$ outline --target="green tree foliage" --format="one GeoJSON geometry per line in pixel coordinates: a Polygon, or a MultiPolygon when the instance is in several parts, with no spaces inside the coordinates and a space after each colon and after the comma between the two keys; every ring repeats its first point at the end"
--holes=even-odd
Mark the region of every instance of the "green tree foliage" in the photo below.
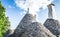
{"type": "Polygon", "coordinates": [[[6,8],[5,10],[4,5],[3,7],[0,0],[0,37],[3,37],[3,32],[4,34],[7,30],[10,24],[10,22],[9,22],[7,17],[5,16],[5,12],[6,8]]]}
{"type": "Polygon", "coordinates": [[[10,23],[7,16],[4,23],[4,26],[2,27],[2,31],[3,37],[7,31],[8,30],[10,26],[10,23]]]}

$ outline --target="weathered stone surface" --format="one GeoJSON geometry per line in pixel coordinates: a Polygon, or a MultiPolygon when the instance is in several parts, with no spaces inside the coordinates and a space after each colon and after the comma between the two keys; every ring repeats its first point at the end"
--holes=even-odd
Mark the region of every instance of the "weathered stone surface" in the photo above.
{"type": "Polygon", "coordinates": [[[32,21],[34,18],[35,17],[30,14],[26,14],[21,21],[15,30],[13,35],[15,36],[13,37],[20,37],[26,30],[26,29],[31,22],[32,24],[32,21]]]}
{"type": "Polygon", "coordinates": [[[58,35],[60,35],[60,22],[57,20],[51,19],[47,19],[44,24],[44,26],[50,30],[53,34],[57,36],[58,35]]]}
{"type": "MultiPolygon", "coordinates": [[[[27,14],[23,18],[15,30],[14,33],[8,37],[56,37],[56,36],[54,36],[44,25],[46,25],[46,24],[42,25],[41,23],[38,22],[32,22],[36,18],[30,14],[27,14]]],[[[55,26],[54,24],[53,26],[55,26]]],[[[49,21],[48,21],[49,22],[49,21]]],[[[49,23],[48,23],[49,24],[49,23]]],[[[49,25],[48,26],[49,26],[49,25]]]]}
{"type": "Polygon", "coordinates": [[[41,23],[35,22],[33,23],[31,23],[28,27],[26,31],[25,31],[21,37],[55,37],[49,30],[44,27],[41,23]]]}

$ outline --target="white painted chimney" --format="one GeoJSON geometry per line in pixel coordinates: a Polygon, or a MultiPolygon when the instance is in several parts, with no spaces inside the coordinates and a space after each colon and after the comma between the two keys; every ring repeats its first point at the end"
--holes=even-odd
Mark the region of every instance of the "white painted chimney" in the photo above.
{"type": "Polygon", "coordinates": [[[56,6],[52,3],[47,6],[48,8],[48,18],[51,19],[56,19],[55,9],[54,6],[56,6]]]}

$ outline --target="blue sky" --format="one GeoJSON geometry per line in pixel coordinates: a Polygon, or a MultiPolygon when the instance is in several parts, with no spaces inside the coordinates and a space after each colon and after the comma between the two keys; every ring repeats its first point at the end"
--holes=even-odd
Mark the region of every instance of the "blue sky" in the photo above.
{"type": "MultiPolygon", "coordinates": [[[[11,24],[10,28],[11,27],[12,28],[16,28],[19,23],[23,17],[26,13],[23,12],[23,10],[16,6],[15,2],[13,1],[15,0],[1,0],[3,5],[6,9],[6,16],[10,17],[9,18],[9,20],[11,24]]],[[[48,12],[46,8],[45,10],[40,10],[42,11],[38,12],[38,17],[37,17],[41,23],[44,23],[48,16],[48,12]]],[[[53,3],[55,4],[55,8],[56,12],[55,12],[58,20],[60,20],[60,0],[54,0],[53,3]]]]}

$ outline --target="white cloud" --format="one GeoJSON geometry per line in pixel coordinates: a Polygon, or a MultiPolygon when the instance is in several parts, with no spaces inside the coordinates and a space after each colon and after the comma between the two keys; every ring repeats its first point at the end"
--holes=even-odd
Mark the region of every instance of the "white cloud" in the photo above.
{"type": "Polygon", "coordinates": [[[38,12],[40,7],[41,9],[41,7],[45,9],[47,5],[51,3],[53,0],[15,0],[16,5],[22,9],[26,11],[27,11],[27,8],[29,8],[29,13],[33,15],[37,14],[37,10],[38,12]]]}
{"type": "Polygon", "coordinates": [[[7,7],[12,8],[16,8],[10,5],[7,7]]]}

